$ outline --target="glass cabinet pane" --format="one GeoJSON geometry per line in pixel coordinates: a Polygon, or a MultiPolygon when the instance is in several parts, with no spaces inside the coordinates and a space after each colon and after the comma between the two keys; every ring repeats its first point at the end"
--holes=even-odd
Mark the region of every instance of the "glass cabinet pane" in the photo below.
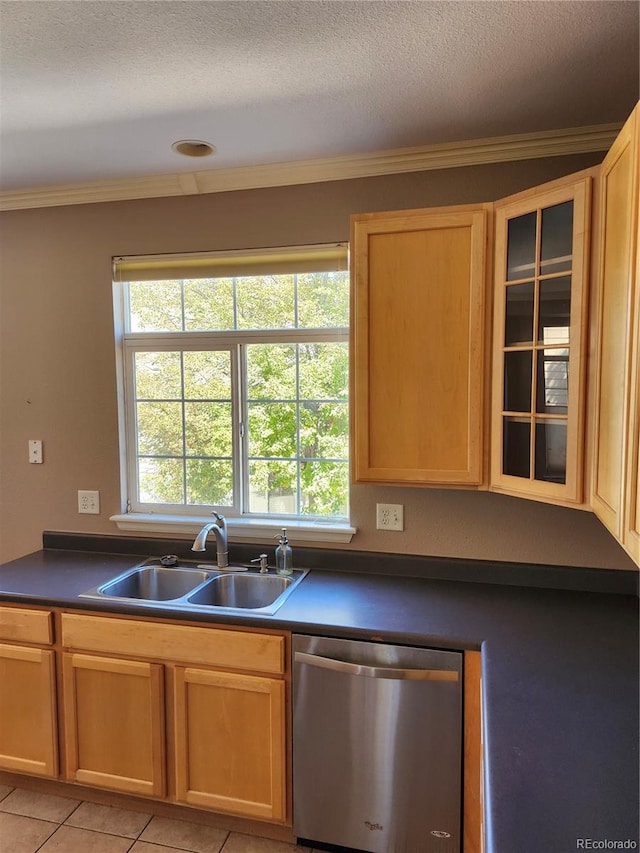
{"type": "Polygon", "coordinates": [[[567,425],[565,421],[556,421],[546,420],[536,422],[535,429],[535,479],[564,484],[566,480],[567,434],[567,425]]]}
{"type": "Polygon", "coordinates": [[[569,344],[569,338],[571,303],[571,276],[566,276],[559,278],[541,281],[539,295],[538,342],[544,344],[569,344]]]}
{"type": "Polygon", "coordinates": [[[505,353],[504,370],[504,411],[531,413],[532,373],[532,351],[511,351],[505,353]]]}
{"type": "Polygon", "coordinates": [[[508,417],[503,419],[503,473],[508,475],[530,479],[530,434],[531,426],[530,421],[518,420],[508,417]]]}
{"type": "Polygon", "coordinates": [[[569,350],[565,348],[550,349],[546,348],[537,352],[537,379],[536,412],[550,414],[567,414],[568,408],[569,362],[569,350]]]}
{"type": "Polygon", "coordinates": [[[573,201],[568,202],[542,209],[541,244],[541,263],[540,274],[547,274],[571,269],[572,259],[573,217],[573,201]]]}
{"type": "Polygon", "coordinates": [[[536,225],[537,215],[535,211],[510,220],[508,224],[507,249],[507,280],[513,280],[525,278],[534,274],[535,270],[536,240],[536,225]]]}
{"type": "Polygon", "coordinates": [[[524,284],[512,285],[507,288],[506,295],[505,324],[505,346],[532,344],[533,340],[534,294],[534,282],[528,282],[524,284]]]}

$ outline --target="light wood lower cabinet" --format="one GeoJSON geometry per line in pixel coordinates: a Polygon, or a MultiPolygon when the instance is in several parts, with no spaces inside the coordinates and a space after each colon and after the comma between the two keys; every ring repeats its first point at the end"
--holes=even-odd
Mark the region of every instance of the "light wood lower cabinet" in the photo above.
{"type": "Polygon", "coordinates": [[[468,650],[464,654],[464,718],[463,741],[463,853],[484,853],[484,769],[483,760],[484,748],[482,706],[482,685],[481,652],[468,650]]]}
{"type": "Polygon", "coordinates": [[[66,775],[69,780],[135,794],[163,797],[165,790],[163,671],[160,664],[107,658],[81,654],[65,654],[63,666],[64,684],[63,696],[65,731],[66,775]]]}
{"type": "Polygon", "coordinates": [[[287,819],[285,637],[272,634],[68,613],[62,615],[63,687],[66,775],[70,781],[157,798],[167,797],[178,802],[260,820],[283,821],[287,819]]]}
{"type": "Polygon", "coordinates": [[[58,752],[56,710],[56,691],[54,651],[37,648],[0,644],[0,769],[54,777],[58,774],[58,752]]]}
{"type": "Polygon", "coordinates": [[[176,782],[176,795],[178,800],[192,805],[233,812],[261,819],[280,820],[285,817],[285,730],[284,725],[285,691],[283,682],[277,679],[181,667],[176,667],[174,695],[176,782]]]}
{"type": "Polygon", "coordinates": [[[55,653],[51,647],[53,643],[52,611],[0,606],[0,769],[54,777],[58,774],[58,748],[56,698],[55,653]]]}

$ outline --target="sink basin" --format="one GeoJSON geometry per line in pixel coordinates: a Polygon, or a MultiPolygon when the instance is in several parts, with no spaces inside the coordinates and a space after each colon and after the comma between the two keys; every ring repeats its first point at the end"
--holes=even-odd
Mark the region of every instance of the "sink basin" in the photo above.
{"type": "Polygon", "coordinates": [[[135,569],[103,585],[100,589],[101,594],[109,597],[128,598],[158,601],[165,601],[181,598],[211,577],[211,573],[207,571],[182,568],[168,568],[156,566],[148,566],[135,569]]]}
{"type": "Polygon", "coordinates": [[[244,566],[231,566],[224,570],[192,563],[170,566],[158,565],[158,560],[150,559],[81,594],[81,598],[142,605],[149,608],[169,606],[178,610],[211,610],[233,613],[252,611],[271,616],[284,602],[297,585],[306,575],[308,570],[294,570],[292,576],[282,577],[274,573],[264,574],[244,566]]]}
{"type": "Polygon", "coordinates": [[[200,605],[249,609],[257,609],[269,606],[294,583],[294,578],[265,574],[252,574],[248,575],[221,575],[214,578],[186,598],[189,603],[200,605]]]}

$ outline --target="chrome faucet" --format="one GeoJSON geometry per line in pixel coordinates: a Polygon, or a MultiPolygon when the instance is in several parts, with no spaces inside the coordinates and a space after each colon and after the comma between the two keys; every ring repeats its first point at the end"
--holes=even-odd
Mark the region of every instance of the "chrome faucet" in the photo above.
{"type": "Polygon", "coordinates": [[[200,552],[205,551],[207,536],[212,529],[216,538],[217,554],[217,564],[219,568],[224,568],[229,565],[228,558],[228,545],[227,528],[225,518],[221,515],[214,511],[215,521],[205,524],[196,537],[192,546],[192,551],[200,552]]]}

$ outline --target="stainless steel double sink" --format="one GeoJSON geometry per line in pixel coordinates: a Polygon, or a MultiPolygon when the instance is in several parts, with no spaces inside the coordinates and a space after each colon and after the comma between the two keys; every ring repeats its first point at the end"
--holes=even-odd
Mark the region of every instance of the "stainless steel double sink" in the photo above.
{"type": "Polygon", "coordinates": [[[264,574],[243,566],[232,566],[224,570],[181,561],[178,565],[169,567],[161,565],[158,560],[148,560],[83,593],[80,597],[117,602],[143,604],[150,607],[174,607],[187,610],[211,608],[222,612],[255,612],[267,615],[275,613],[306,575],[309,570],[294,570],[292,575],[287,577],[269,573],[264,574]]]}

